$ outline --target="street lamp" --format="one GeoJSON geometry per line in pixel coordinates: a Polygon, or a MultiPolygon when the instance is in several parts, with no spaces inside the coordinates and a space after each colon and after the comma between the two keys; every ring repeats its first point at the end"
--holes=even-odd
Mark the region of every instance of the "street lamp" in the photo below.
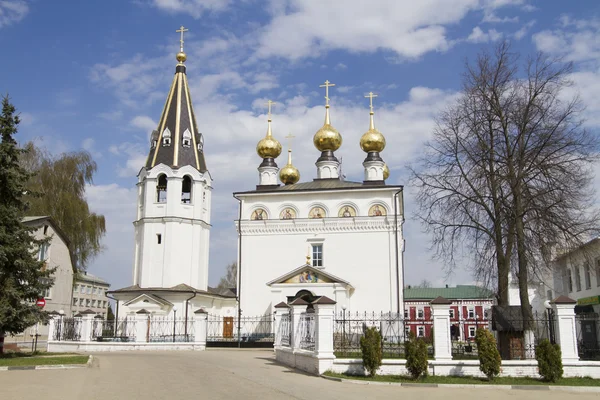
{"type": "Polygon", "coordinates": [[[173,322],[173,343],[175,342],[176,326],[176,315],[177,307],[175,306],[173,306],[174,321],[173,322]]]}

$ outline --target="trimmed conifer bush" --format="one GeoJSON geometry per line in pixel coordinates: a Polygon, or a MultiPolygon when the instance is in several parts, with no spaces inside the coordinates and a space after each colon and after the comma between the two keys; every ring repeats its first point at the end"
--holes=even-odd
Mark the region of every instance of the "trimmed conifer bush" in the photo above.
{"type": "Polygon", "coordinates": [[[563,376],[563,369],[561,352],[560,347],[556,344],[552,345],[548,339],[542,339],[535,350],[535,355],[538,362],[539,373],[543,378],[545,380],[551,382],[555,382],[563,376]]]}
{"type": "Polygon", "coordinates": [[[478,356],[480,364],[480,370],[486,375],[489,380],[493,380],[500,373],[501,363],[501,358],[499,353],[494,335],[488,330],[479,328],[476,332],[475,340],[477,345],[478,356]]]}
{"type": "Polygon", "coordinates": [[[427,343],[421,338],[416,339],[415,334],[411,332],[409,339],[405,344],[406,358],[406,367],[413,379],[417,379],[422,376],[427,376],[428,362],[427,343]]]}
{"type": "Polygon", "coordinates": [[[360,343],[362,355],[363,365],[369,376],[374,377],[382,363],[382,338],[379,330],[375,327],[365,328],[364,336],[360,338],[360,343]]]}

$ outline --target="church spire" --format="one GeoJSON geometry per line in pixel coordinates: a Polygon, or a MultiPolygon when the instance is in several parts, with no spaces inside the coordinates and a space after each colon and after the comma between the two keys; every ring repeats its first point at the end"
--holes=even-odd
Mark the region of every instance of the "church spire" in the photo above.
{"type": "Polygon", "coordinates": [[[177,32],[181,34],[180,39],[180,51],[176,54],[177,63],[174,77],[157,128],[151,135],[151,146],[145,167],[150,169],[159,164],[164,164],[173,168],[180,168],[187,165],[191,166],[204,173],[207,169],[203,148],[204,142],[203,135],[199,133],[193,108],[187,79],[185,62],[188,55],[183,51],[184,33],[189,30],[181,26],[177,32]]]}
{"type": "MultiPolygon", "coordinates": [[[[364,177],[364,183],[375,184],[383,183],[387,177],[385,172],[386,166],[379,153],[383,151],[386,145],[386,140],[382,133],[375,128],[374,117],[373,98],[378,96],[372,92],[364,97],[370,99],[370,117],[369,130],[363,134],[360,140],[360,148],[368,154],[363,163],[365,170],[364,177]]],[[[389,168],[387,173],[389,177],[389,168]]]]}
{"type": "Polygon", "coordinates": [[[317,167],[317,175],[318,179],[339,179],[339,162],[333,153],[342,145],[342,136],[331,124],[330,117],[329,92],[329,88],[336,85],[326,80],[324,84],[319,86],[325,88],[325,98],[326,102],[325,107],[326,111],[324,124],[315,134],[313,138],[313,142],[316,148],[322,152],[316,163],[317,167]]]}

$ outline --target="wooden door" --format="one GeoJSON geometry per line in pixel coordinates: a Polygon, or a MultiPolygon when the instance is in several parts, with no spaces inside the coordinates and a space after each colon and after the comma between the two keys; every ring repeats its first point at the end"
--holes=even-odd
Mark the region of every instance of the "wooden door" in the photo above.
{"type": "Polygon", "coordinates": [[[223,317],[223,337],[226,338],[233,338],[234,320],[234,318],[230,316],[231,317],[223,317]]]}

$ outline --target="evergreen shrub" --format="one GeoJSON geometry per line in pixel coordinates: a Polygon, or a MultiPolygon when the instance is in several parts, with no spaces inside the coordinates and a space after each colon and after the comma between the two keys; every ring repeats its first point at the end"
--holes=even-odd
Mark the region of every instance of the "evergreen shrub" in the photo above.
{"type": "Polygon", "coordinates": [[[535,350],[535,355],[538,362],[539,374],[542,376],[544,380],[551,382],[555,382],[563,376],[563,369],[561,352],[560,347],[556,344],[551,344],[548,339],[542,339],[535,350]]]}
{"type": "Polygon", "coordinates": [[[369,376],[374,377],[382,362],[382,337],[379,331],[376,327],[365,328],[364,336],[360,340],[361,351],[362,353],[363,366],[367,371],[369,376]]]}
{"type": "Polygon", "coordinates": [[[428,362],[427,343],[421,338],[416,339],[415,334],[411,332],[409,339],[405,344],[406,358],[406,367],[413,379],[417,379],[422,376],[427,376],[428,362]]]}
{"type": "Polygon", "coordinates": [[[479,328],[476,332],[475,340],[477,345],[478,356],[480,364],[480,370],[486,375],[489,380],[493,380],[500,373],[501,363],[501,358],[499,353],[494,335],[488,330],[479,328]]]}

